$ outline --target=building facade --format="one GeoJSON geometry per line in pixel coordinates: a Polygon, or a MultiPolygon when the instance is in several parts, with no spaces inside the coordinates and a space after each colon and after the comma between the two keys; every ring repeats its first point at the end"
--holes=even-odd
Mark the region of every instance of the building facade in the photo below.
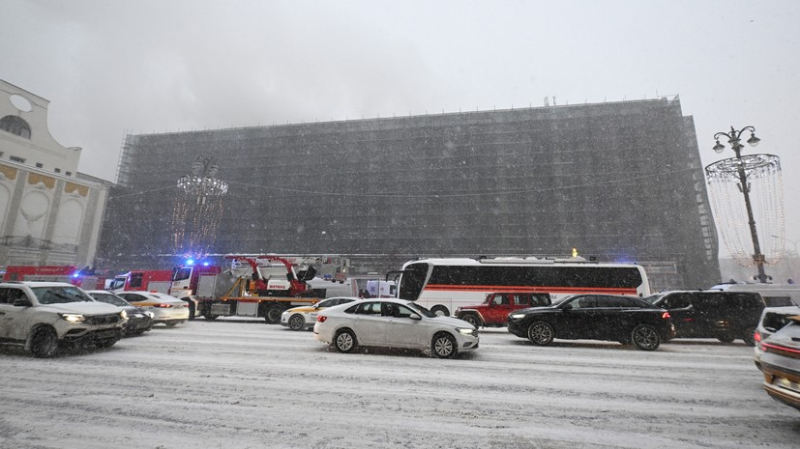
{"type": "Polygon", "coordinates": [[[99,250],[108,264],[150,266],[172,264],[165,255],[176,252],[174,237],[190,224],[185,217],[175,218],[178,178],[188,174],[198,159],[214,158],[218,169],[214,175],[227,184],[209,253],[347,254],[358,272],[395,270],[411,258],[433,256],[528,255],[569,256],[576,247],[579,254],[610,262],[626,261],[641,263],[649,270],[653,289],[710,286],[719,280],[718,250],[692,118],[683,116],[679,98],[473,112],[204,131],[126,136],[99,250]]]}
{"type": "Polygon", "coordinates": [[[67,148],[57,143],[48,130],[47,111],[49,101],[4,81],[0,80],[0,233],[0,267],[11,265],[68,265],[93,266],[108,193],[111,183],[78,173],[77,169],[81,151],[78,147],[67,148]]]}

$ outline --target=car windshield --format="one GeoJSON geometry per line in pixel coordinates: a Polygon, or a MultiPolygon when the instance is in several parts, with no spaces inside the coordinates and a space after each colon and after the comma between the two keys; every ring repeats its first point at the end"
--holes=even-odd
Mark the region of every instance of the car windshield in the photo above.
{"type": "Polygon", "coordinates": [[[77,302],[92,302],[93,300],[81,290],[76,287],[70,287],[52,286],[50,287],[32,287],[31,289],[35,295],[39,303],[44,304],[53,304],[77,302]]]}
{"type": "Polygon", "coordinates": [[[93,293],[89,295],[91,295],[95,300],[106,303],[121,307],[130,306],[128,302],[123,299],[111,294],[99,293],[93,293]]]}
{"type": "Polygon", "coordinates": [[[429,318],[434,318],[438,316],[424,307],[412,302],[411,302],[407,304],[408,307],[422,315],[429,318]]]}

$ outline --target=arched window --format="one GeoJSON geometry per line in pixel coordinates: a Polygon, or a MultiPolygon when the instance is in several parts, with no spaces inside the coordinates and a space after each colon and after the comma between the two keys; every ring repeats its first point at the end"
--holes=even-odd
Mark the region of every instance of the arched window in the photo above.
{"type": "Polygon", "coordinates": [[[31,137],[31,129],[27,122],[18,116],[9,115],[0,119],[0,130],[2,130],[19,136],[28,139],[31,137]]]}

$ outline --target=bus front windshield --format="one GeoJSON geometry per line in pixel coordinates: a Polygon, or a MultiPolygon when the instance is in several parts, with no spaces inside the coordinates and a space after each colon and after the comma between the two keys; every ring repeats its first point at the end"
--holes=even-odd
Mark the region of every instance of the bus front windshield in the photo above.
{"type": "Polygon", "coordinates": [[[429,265],[426,263],[415,263],[409,265],[404,269],[400,278],[400,283],[398,291],[398,298],[414,301],[418,299],[423,289],[429,269],[429,265]]]}

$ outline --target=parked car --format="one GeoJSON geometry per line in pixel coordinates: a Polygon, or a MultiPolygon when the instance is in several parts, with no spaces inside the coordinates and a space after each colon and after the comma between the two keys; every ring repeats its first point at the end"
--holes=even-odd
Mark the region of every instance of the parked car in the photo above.
{"type": "Polygon", "coordinates": [[[754,361],[756,366],[761,370],[761,355],[764,353],[760,343],[792,321],[789,319],[794,316],[800,316],[800,307],[796,306],[786,306],[784,307],[768,307],[763,310],[758,325],[754,334],[755,343],[754,348],[754,361]]]}
{"type": "Polygon", "coordinates": [[[439,316],[411,301],[384,298],[380,299],[367,299],[351,304],[345,304],[329,308],[319,313],[314,328],[314,336],[319,341],[333,346],[342,353],[353,352],[359,346],[366,346],[428,350],[437,357],[442,358],[454,357],[460,352],[478,349],[479,341],[478,331],[471,324],[459,319],[439,316]]]}
{"type": "Polygon", "coordinates": [[[549,293],[492,293],[487,295],[485,301],[480,305],[463,306],[456,309],[455,316],[474,325],[476,328],[481,327],[498,327],[507,325],[508,316],[512,311],[533,307],[551,305],[551,299],[549,293]]]}
{"type": "Polygon", "coordinates": [[[769,395],[775,400],[800,410],[800,316],[792,317],[791,322],[760,343],[764,351],[761,357],[761,368],[765,378],[763,386],[769,395]]]}
{"type": "Polygon", "coordinates": [[[675,327],[672,323],[669,312],[636,297],[609,295],[570,295],[554,305],[524,309],[510,314],[508,320],[508,331],[517,336],[529,339],[533,344],[543,346],[551,344],[554,339],[584,339],[617,341],[623,344],[633,343],[637,348],[644,350],[656,350],[661,342],[673,338],[675,334],[675,327]]]}
{"type": "Polygon", "coordinates": [[[50,357],[56,354],[59,346],[93,346],[101,348],[111,347],[120,339],[127,312],[118,307],[95,301],[79,288],[68,283],[52,282],[30,282],[0,283],[0,342],[20,345],[37,357],[50,357]]]}
{"type": "Polygon", "coordinates": [[[298,331],[306,329],[312,329],[316,321],[317,313],[329,307],[352,302],[360,300],[356,297],[331,297],[310,306],[302,306],[289,309],[282,313],[280,324],[284,326],[288,326],[291,330],[298,331]]]}
{"type": "Polygon", "coordinates": [[[125,310],[128,318],[124,325],[123,332],[123,336],[135,336],[142,335],[143,333],[152,329],[154,313],[134,306],[122,298],[112,292],[104,290],[89,290],[85,292],[90,295],[94,300],[117,306],[125,310]]]}
{"type": "Polygon", "coordinates": [[[755,346],[754,333],[765,304],[759,293],[753,292],[734,292],[710,291],[669,291],[650,296],[645,300],[669,311],[676,328],[677,334],[676,338],[715,338],[723,342],[729,343],[741,338],[747,346],[755,346]]]}
{"type": "Polygon", "coordinates": [[[163,293],[153,292],[123,292],[118,295],[133,305],[144,309],[150,311],[154,314],[153,319],[154,324],[164,324],[168,327],[172,327],[178,324],[185,322],[189,317],[189,308],[186,302],[177,298],[163,293]]]}

